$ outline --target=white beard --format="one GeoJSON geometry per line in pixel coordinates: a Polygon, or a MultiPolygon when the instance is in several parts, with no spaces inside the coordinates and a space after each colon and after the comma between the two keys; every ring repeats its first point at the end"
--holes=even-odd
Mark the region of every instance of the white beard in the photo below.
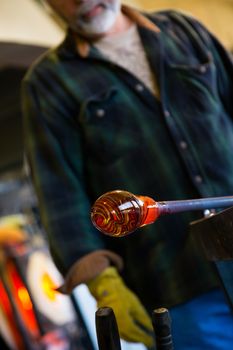
{"type": "MultiPolygon", "coordinates": [[[[116,0],[111,3],[107,3],[103,2],[104,7],[101,12],[92,18],[91,17],[88,21],[83,19],[79,12],[84,13],[88,11],[92,7],[86,8],[82,11],[82,8],[78,10],[79,13],[75,20],[70,24],[75,31],[79,33],[87,36],[91,36],[103,34],[111,29],[120,11],[120,0],[116,0]]],[[[91,4],[102,4],[101,0],[93,0],[91,4]]]]}

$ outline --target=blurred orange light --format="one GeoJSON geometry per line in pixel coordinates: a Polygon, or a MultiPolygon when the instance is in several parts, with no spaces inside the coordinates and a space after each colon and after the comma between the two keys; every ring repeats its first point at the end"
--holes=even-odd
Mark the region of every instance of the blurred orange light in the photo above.
{"type": "Polygon", "coordinates": [[[36,337],[39,336],[40,332],[35,315],[32,301],[29,292],[24,284],[18,271],[16,266],[13,261],[9,259],[6,265],[6,269],[9,281],[9,284],[11,288],[11,293],[15,301],[18,310],[20,314],[25,325],[32,335],[36,337]]]}
{"type": "Polygon", "coordinates": [[[49,299],[49,300],[54,301],[56,300],[56,297],[58,293],[54,290],[58,287],[57,286],[47,272],[42,275],[42,288],[45,294],[49,299]]]}
{"type": "Polygon", "coordinates": [[[17,292],[23,308],[26,310],[32,310],[32,305],[29,294],[28,293],[28,292],[25,287],[21,286],[23,287],[19,287],[17,292]]]}
{"type": "Polygon", "coordinates": [[[12,333],[13,342],[15,342],[17,350],[18,349],[23,349],[23,342],[20,334],[17,325],[14,313],[13,314],[12,306],[2,282],[0,281],[0,307],[6,320],[7,325],[9,328],[11,335],[12,333]]]}

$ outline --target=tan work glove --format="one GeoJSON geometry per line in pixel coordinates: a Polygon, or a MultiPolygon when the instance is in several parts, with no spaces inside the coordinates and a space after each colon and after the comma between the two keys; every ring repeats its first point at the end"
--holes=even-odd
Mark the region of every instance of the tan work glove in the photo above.
{"type": "Polygon", "coordinates": [[[145,344],[148,347],[152,347],[154,343],[152,323],[146,311],[135,294],[127,288],[122,279],[119,275],[115,267],[107,267],[102,273],[88,283],[86,283],[91,293],[94,297],[96,299],[98,308],[103,307],[111,307],[115,314],[118,326],[120,337],[125,340],[131,342],[137,342],[145,344]]]}
{"type": "Polygon", "coordinates": [[[121,257],[113,252],[108,250],[97,250],[86,255],[77,261],[70,269],[65,277],[64,284],[58,288],[56,290],[64,294],[70,294],[75,287],[83,283],[87,284],[91,293],[97,301],[97,307],[110,307],[113,309],[117,322],[120,335],[122,339],[132,342],[143,342],[147,347],[151,347],[154,343],[153,337],[151,335],[153,331],[152,324],[147,313],[136,296],[127,288],[118,273],[123,267],[123,262],[121,257]],[[116,266],[118,268],[112,267],[110,265],[116,266]]]}

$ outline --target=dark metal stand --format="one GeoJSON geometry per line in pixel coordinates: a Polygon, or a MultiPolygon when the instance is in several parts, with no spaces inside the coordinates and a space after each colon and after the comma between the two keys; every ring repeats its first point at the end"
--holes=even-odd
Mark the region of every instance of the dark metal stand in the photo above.
{"type": "Polygon", "coordinates": [[[212,261],[215,266],[222,285],[233,311],[233,207],[231,207],[218,213],[203,219],[191,223],[191,233],[203,251],[208,261],[212,261]]]}
{"type": "Polygon", "coordinates": [[[173,344],[171,332],[171,319],[169,313],[169,311],[165,308],[158,308],[153,311],[152,316],[152,323],[154,330],[156,346],[156,350],[172,350],[174,349],[173,344]]]}
{"type": "Polygon", "coordinates": [[[98,345],[99,346],[99,350],[121,350],[120,340],[117,323],[115,317],[113,310],[109,307],[104,307],[98,309],[95,314],[96,329],[98,345]]]}

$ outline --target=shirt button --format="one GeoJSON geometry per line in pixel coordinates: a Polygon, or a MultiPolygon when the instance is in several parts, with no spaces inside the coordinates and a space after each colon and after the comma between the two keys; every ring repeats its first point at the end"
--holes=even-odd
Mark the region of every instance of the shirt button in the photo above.
{"type": "Polygon", "coordinates": [[[96,112],[97,117],[101,118],[104,117],[105,113],[104,109],[98,109],[96,112]]]}
{"type": "Polygon", "coordinates": [[[170,117],[170,112],[167,110],[165,110],[164,113],[165,117],[170,117]]]}
{"type": "Polygon", "coordinates": [[[200,175],[196,175],[194,178],[196,183],[202,183],[203,181],[202,177],[200,175]]]}
{"type": "Polygon", "coordinates": [[[144,89],[144,87],[140,84],[139,83],[135,85],[135,89],[139,92],[142,92],[144,89]]]}
{"type": "Polygon", "coordinates": [[[206,72],[206,68],[203,64],[202,66],[200,66],[199,70],[201,73],[205,73],[206,72]]]}
{"type": "Polygon", "coordinates": [[[185,141],[181,141],[179,145],[180,145],[180,148],[184,150],[187,149],[187,143],[185,141]]]}

